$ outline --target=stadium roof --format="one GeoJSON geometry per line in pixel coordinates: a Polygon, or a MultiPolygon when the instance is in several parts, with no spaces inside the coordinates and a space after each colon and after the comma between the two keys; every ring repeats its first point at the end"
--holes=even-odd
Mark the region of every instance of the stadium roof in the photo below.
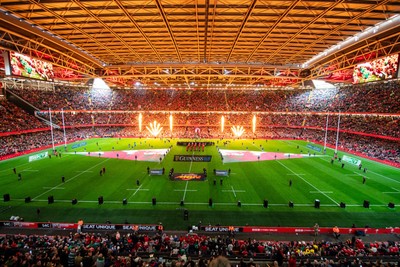
{"type": "Polygon", "coordinates": [[[220,83],[224,86],[249,84],[254,85],[297,85],[306,79],[334,77],[339,81],[348,79],[353,66],[359,62],[400,52],[400,0],[294,0],[290,1],[274,0],[148,0],[125,1],[121,0],[107,1],[83,0],[34,0],[24,1],[6,0],[0,2],[0,49],[15,51],[52,62],[56,67],[56,77],[63,80],[83,81],[95,77],[103,77],[110,83],[131,87],[139,84],[154,87],[184,86],[189,88],[199,86],[210,87],[220,83]]]}

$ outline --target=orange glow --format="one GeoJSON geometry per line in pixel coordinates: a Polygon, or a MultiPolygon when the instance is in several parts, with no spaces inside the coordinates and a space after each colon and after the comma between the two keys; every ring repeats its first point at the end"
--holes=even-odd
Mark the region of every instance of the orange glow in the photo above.
{"type": "Polygon", "coordinates": [[[139,124],[139,132],[142,132],[142,115],[140,112],[138,117],[140,118],[138,118],[139,124]]]}
{"type": "Polygon", "coordinates": [[[254,114],[252,121],[252,129],[253,133],[255,133],[256,127],[256,117],[254,114]]]}

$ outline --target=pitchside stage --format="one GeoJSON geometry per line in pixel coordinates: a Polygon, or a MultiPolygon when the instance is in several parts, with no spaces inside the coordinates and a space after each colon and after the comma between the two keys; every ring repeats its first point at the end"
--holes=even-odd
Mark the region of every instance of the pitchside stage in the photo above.
{"type": "Polygon", "coordinates": [[[398,206],[400,202],[400,170],[396,168],[340,151],[336,156],[330,148],[325,151],[320,145],[303,141],[285,140],[198,140],[106,138],[81,141],[57,148],[57,153],[46,150],[0,162],[0,192],[2,196],[0,220],[6,221],[12,218],[16,220],[47,222],[74,222],[83,217],[86,222],[97,223],[112,222],[117,224],[132,223],[152,225],[161,221],[167,229],[183,230],[202,221],[205,225],[268,226],[311,226],[318,222],[321,227],[336,225],[347,227],[353,225],[375,227],[398,227],[398,206]]]}

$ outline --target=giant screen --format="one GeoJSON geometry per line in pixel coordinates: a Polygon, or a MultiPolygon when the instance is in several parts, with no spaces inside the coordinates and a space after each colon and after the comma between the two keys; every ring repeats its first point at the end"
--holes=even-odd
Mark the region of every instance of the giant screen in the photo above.
{"type": "Polygon", "coordinates": [[[353,77],[353,83],[355,84],[376,81],[395,78],[397,77],[398,62],[399,54],[395,54],[389,56],[377,59],[372,61],[359,64],[354,68],[353,77]]]}
{"type": "Polygon", "coordinates": [[[53,80],[54,77],[53,66],[52,64],[41,60],[35,59],[25,55],[14,52],[10,52],[10,59],[12,75],[20,76],[37,79],[44,80],[53,80]]]}

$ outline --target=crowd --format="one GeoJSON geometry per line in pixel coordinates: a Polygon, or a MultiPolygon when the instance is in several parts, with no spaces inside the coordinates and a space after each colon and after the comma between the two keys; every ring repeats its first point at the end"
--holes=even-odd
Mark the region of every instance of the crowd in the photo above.
{"type": "MultiPolygon", "coordinates": [[[[52,121],[60,126],[63,119],[60,110],[64,109],[64,118],[68,140],[82,139],[97,136],[152,137],[145,127],[151,122],[158,121],[164,129],[160,137],[200,138],[234,138],[230,126],[245,126],[244,138],[290,138],[324,142],[326,121],[329,120],[327,144],[335,145],[337,136],[335,130],[339,122],[339,115],[313,114],[308,112],[343,112],[340,118],[340,128],[354,133],[340,132],[338,148],[360,153],[370,157],[400,163],[400,142],[381,137],[400,137],[400,81],[393,82],[365,84],[326,90],[133,90],[90,90],[85,87],[70,88],[56,87],[52,90],[32,90],[13,88],[11,92],[17,94],[43,111],[39,115],[49,120],[47,109],[57,110],[52,116],[52,121]],[[169,129],[169,111],[179,111],[173,117],[173,133],[169,129]],[[257,120],[258,130],[254,134],[251,129],[254,113],[257,120]],[[143,113],[142,132],[138,127],[138,113],[143,113]],[[225,118],[225,131],[221,132],[221,115],[225,118]],[[216,114],[215,111],[226,112],[216,114]]],[[[222,255],[244,267],[254,266],[250,258],[260,258],[268,262],[276,262],[279,267],[294,257],[299,266],[361,266],[369,264],[355,259],[385,256],[399,258],[400,242],[379,242],[367,243],[358,238],[341,242],[320,241],[306,242],[295,241],[291,242],[265,241],[249,239],[243,240],[228,236],[208,236],[193,234],[181,236],[162,234],[131,233],[127,234],[103,235],[88,233],[71,233],[67,236],[9,235],[0,236],[0,266],[124,266],[179,267],[208,266],[213,258],[222,255]],[[242,257],[245,262],[239,262],[242,257]]],[[[5,135],[0,137],[0,156],[8,155],[65,142],[62,129],[55,129],[52,137],[49,130],[45,131],[5,135]]],[[[0,133],[17,132],[47,127],[40,120],[3,98],[0,102],[0,133]]]]}
{"type": "Polygon", "coordinates": [[[131,266],[138,267],[142,266],[163,267],[196,267],[228,267],[235,262],[238,267],[265,266],[307,266],[357,266],[382,266],[384,258],[386,266],[393,266],[398,263],[400,243],[391,241],[383,242],[365,242],[360,238],[354,236],[350,239],[342,241],[338,240],[334,241],[272,241],[258,240],[250,238],[246,239],[217,235],[213,236],[191,233],[180,235],[161,233],[154,234],[133,232],[127,233],[121,233],[117,232],[109,234],[91,233],[70,233],[64,236],[60,235],[50,236],[44,235],[6,235],[0,236],[0,266],[64,266],[68,267],[105,266],[131,266]],[[215,265],[214,258],[223,257],[225,264],[215,265]]]}
{"type": "Polygon", "coordinates": [[[9,132],[20,131],[34,129],[44,127],[44,124],[35,117],[27,113],[22,109],[12,103],[8,101],[4,98],[0,98],[0,112],[1,116],[0,123],[0,133],[9,132]]]}
{"type": "MultiPolygon", "coordinates": [[[[327,120],[329,132],[332,137],[339,122],[338,110],[340,113],[340,129],[343,133],[340,140],[348,149],[380,159],[387,156],[390,161],[400,162],[399,142],[386,140],[400,137],[400,80],[386,82],[363,84],[330,89],[264,90],[174,90],[170,89],[160,90],[151,89],[141,90],[110,90],[90,89],[86,87],[69,87],[57,86],[45,90],[14,87],[8,90],[12,93],[18,95],[42,110],[37,114],[46,120],[50,119],[48,112],[49,107],[53,110],[52,121],[61,127],[63,122],[74,139],[78,136],[110,136],[153,137],[145,127],[156,120],[163,129],[160,137],[194,137],[195,129],[199,129],[202,138],[236,138],[231,130],[231,126],[244,126],[243,138],[300,138],[319,141],[323,138],[327,120]],[[252,132],[252,123],[254,114],[256,118],[256,133],[252,132]],[[173,132],[170,131],[170,112],[173,111],[173,132]],[[142,114],[142,130],[138,129],[139,113],[142,114]],[[225,131],[221,131],[221,119],[224,115],[225,131]],[[325,112],[337,112],[329,115],[325,112]],[[361,137],[362,135],[375,137],[361,137]]],[[[0,133],[17,132],[46,127],[40,120],[2,98],[0,107],[5,115],[0,118],[0,133]]],[[[5,145],[0,150],[0,156],[35,147],[51,144],[47,132],[42,132],[0,137],[0,144],[5,145]]],[[[59,131],[56,131],[55,140],[62,142],[59,131]]],[[[329,144],[335,144],[336,139],[328,138],[329,144]]]]}
{"type": "MultiPolygon", "coordinates": [[[[64,144],[64,136],[63,131],[59,129],[53,131],[53,139],[50,131],[44,131],[27,133],[15,135],[11,135],[5,136],[0,137],[0,156],[3,156],[18,153],[35,149],[47,147],[52,146],[54,140],[54,145],[60,145],[64,144]]],[[[69,141],[83,139],[98,135],[101,136],[106,135],[107,131],[102,131],[102,129],[97,129],[100,135],[96,133],[96,131],[91,128],[75,128],[66,130],[67,140],[69,141]]]]}
{"type": "Polygon", "coordinates": [[[52,90],[35,90],[23,89],[15,87],[7,90],[22,97],[42,110],[62,110],[84,110],[141,111],[235,111],[292,112],[302,112],[306,111],[315,112],[339,112],[372,113],[383,113],[400,114],[400,108],[398,104],[400,100],[400,80],[344,86],[339,88],[327,89],[260,90],[242,90],[237,88],[233,89],[229,88],[225,90],[203,89],[195,90],[151,89],[141,90],[137,89],[127,90],[113,90],[91,89],[83,87],[74,88],[57,86],[52,90]]]}
{"type": "MultiPolygon", "coordinates": [[[[400,136],[400,115],[396,116],[372,115],[364,115],[341,114],[340,119],[340,129],[354,132],[358,132],[383,136],[396,137],[400,136]]],[[[256,127],[269,126],[283,126],[313,128],[325,128],[328,119],[328,128],[336,129],[339,122],[339,117],[337,113],[332,115],[300,113],[296,114],[288,113],[284,114],[280,113],[272,113],[268,114],[256,114],[256,127]]],[[[254,113],[232,113],[220,114],[192,112],[193,113],[181,113],[172,115],[173,119],[173,126],[181,127],[183,126],[202,127],[206,126],[211,127],[217,127],[221,125],[221,117],[224,116],[225,126],[229,131],[232,126],[242,126],[251,132],[254,113]]],[[[137,126],[139,123],[139,113],[93,112],[74,112],[64,112],[64,122],[66,126],[98,125],[125,126],[137,126]]],[[[148,125],[156,120],[164,129],[169,129],[169,113],[155,111],[151,113],[142,113],[142,125],[148,125]]],[[[52,113],[52,121],[62,126],[62,116],[60,112],[52,113]]],[[[40,113],[40,115],[47,120],[50,119],[47,112],[40,113]]]]}

